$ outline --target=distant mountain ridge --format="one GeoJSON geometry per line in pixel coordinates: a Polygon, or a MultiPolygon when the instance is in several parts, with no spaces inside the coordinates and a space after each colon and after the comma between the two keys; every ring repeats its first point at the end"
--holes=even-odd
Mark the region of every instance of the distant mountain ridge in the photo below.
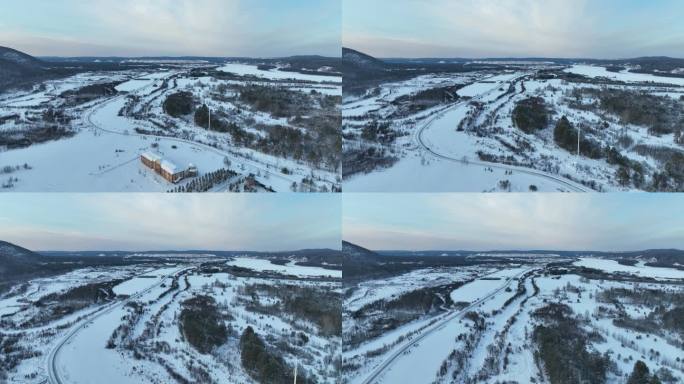
{"type": "MultiPolygon", "coordinates": [[[[19,246],[5,241],[0,241],[0,259],[4,262],[24,260],[29,260],[36,261],[43,260],[44,256],[38,254],[25,248],[19,246]]],[[[2,267],[1,263],[0,267],[2,267]]]]}
{"type": "Polygon", "coordinates": [[[44,62],[32,56],[14,49],[0,46],[0,89],[10,86],[21,84],[34,78],[43,76],[46,74],[44,62]]]}
{"type": "Polygon", "coordinates": [[[245,256],[263,258],[273,260],[289,260],[299,265],[312,266],[317,266],[329,269],[334,269],[338,270],[342,268],[343,258],[341,251],[337,250],[324,248],[325,249],[306,249],[290,251],[279,251],[275,252],[257,251],[226,251],[204,250],[174,250],[152,251],[45,251],[40,253],[46,256],[53,257],[52,261],[60,261],[66,258],[78,258],[92,262],[97,262],[98,259],[107,258],[122,260],[133,256],[142,258],[147,257],[160,256],[158,257],[186,255],[212,255],[225,258],[245,256]]]}
{"type": "Polygon", "coordinates": [[[594,257],[611,259],[627,265],[632,265],[638,262],[642,262],[649,266],[675,268],[684,270],[684,250],[674,249],[650,249],[638,251],[613,252],[605,251],[565,251],[543,250],[492,250],[488,251],[446,250],[413,251],[399,250],[378,250],[374,251],[346,241],[342,241],[342,251],[344,259],[343,271],[345,279],[376,278],[406,272],[419,266],[450,266],[454,267],[486,263],[496,263],[508,260],[514,260],[516,255],[526,255],[530,257],[556,255],[560,258],[594,257]]]}
{"type": "Polygon", "coordinates": [[[32,56],[14,49],[0,46],[0,60],[13,63],[16,65],[26,68],[41,69],[45,64],[40,60],[32,56]]]}
{"type": "Polygon", "coordinates": [[[387,64],[381,60],[364,53],[355,50],[350,48],[342,47],[342,58],[346,63],[368,68],[374,67],[378,69],[387,69],[387,64]]]}
{"type": "Polygon", "coordinates": [[[382,61],[371,56],[349,48],[343,47],[341,65],[342,71],[344,78],[343,93],[356,94],[362,93],[367,89],[387,78],[389,65],[382,61]]]}
{"type": "Polygon", "coordinates": [[[567,257],[574,257],[590,255],[601,256],[640,257],[659,257],[676,258],[680,257],[684,259],[684,250],[676,249],[649,249],[634,251],[603,251],[581,250],[572,251],[562,250],[526,249],[507,249],[482,251],[462,250],[438,250],[418,250],[414,251],[402,250],[377,250],[372,252],[381,255],[404,256],[460,256],[496,254],[532,254],[545,255],[554,254],[567,257]]]}
{"type": "MultiPolygon", "coordinates": [[[[70,57],[48,56],[38,58],[12,48],[0,46],[0,92],[8,89],[19,88],[28,88],[43,80],[65,77],[82,72],[98,70],[109,70],[113,71],[135,69],[142,65],[137,61],[174,60],[201,60],[213,65],[220,65],[228,60],[237,60],[255,64],[264,63],[286,67],[281,70],[327,76],[340,76],[342,70],[340,57],[328,57],[317,55],[298,55],[286,57],[259,58],[237,57],[169,56],[147,56],[133,57],[111,56],[92,56],[70,57]]],[[[156,65],[150,62],[150,66],[156,65]]]]}
{"type": "MultiPolygon", "coordinates": [[[[619,67],[627,65],[642,67],[635,72],[644,72],[657,71],[666,72],[679,68],[684,68],[684,58],[676,58],[665,56],[649,56],[621,59],[569,58],[539,57],[489,57],[473,58],[451,57],[434,57],[412,58],[393,57],[377,58],[365,53],[344,46],[342,56],[346,83],[347,76],[351,81],[368,81],[374,76],[380,78],[390,76],[396,76],[398,72],[413,70],[414,74],[434,72],[454,72],[465,71],[464,65],[471,69],[478,69],[474,63],[479,62],[480,66],[489,64],[500,65],[505,65],[511,62],[549,62],[561,65],[569,65],[577,63],[584,63],[619,67]]],[[[670,76],[679,76],[674,73],[670,76]]]]}
{"type": "MultiPolygon", "coordinates": [[[[137,62],[174,61],[178,60],[185,61],[190,61],[205,62],[212,65],[220,65],[228,61],[237,61],[252,64],[287,65],[296,70],[316,72],[322,67],[328,67],[333,69],[332,73],[339,74],[341,70],[340,66],[341,60],[339,57],[329,57],[317,55],[296,55],[285,57],[260,58],[254,57],[238,57],[228,56],[224,57],[216,56],[139,56],[132,57],[118,56],[87,56],[71,57],[49,56],[41,57],[46,63],[55,65],[60,64],[76,63],[81,64],[91,64],[96,62],[120,64],[128,62],[137,62]]],[[[326,72],[320,72],[320,74],[326,74],[326,72]]]]}
{"type": "Polygon", "coordinates": [[[22,275],[34,273],[40,271],[41,267],[48,261],[46,257],[33,252],[27,249],[5,241],[0,241],[0,282],[22,275]]]}
{"type": "Polygon", "coordinates": [[[340,254],[339,250],[324,248],[318,249],[307,249],[283,251],[223,251],[207,249],[181,249],[175,250],[171,249],[159,250],[130,251],[114,250],[100,251],[96,250],[88,251],[53,251],[49,250],[39,252],[43,255],[50,256],[73,256],[86,257],[109,256],[125,256],[134,254],[143,255],[185,254],[212,254],[218,256],[223,256],[230,257],[243,255],[268,257],[297,256],[327,255],[332,254],[340,254]]]}
{"type": "Polygon", "coordinates": [[[369,263],[378,262],[382,257],[377,253],[365,248],[355,244],[342,240],[342,253],[344,257],[345,262],[350,261],[361,263],[369,263]]]}
{"type": "Polygon", "coordinates": [[[343,269],[342,267],[344,280],[351,280],[363,278],[376,277],[387,275],[388,271],[384,267],[383,256],[356,244],[342,240],[343,269]]]}

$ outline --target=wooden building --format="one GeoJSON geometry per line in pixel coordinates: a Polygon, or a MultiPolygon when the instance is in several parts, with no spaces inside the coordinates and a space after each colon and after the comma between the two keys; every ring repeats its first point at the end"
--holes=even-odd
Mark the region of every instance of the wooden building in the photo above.
{"type": "Polygon", "coordinates": [[[151,169],[168,181],[175,184],[186,178],[197,176],[198,172],[196,167],[192,164],[186,169],[182,169],[172,162],[164,159],[164,158],[157,154],[149,152],[144,152],[140,158],[142,163],[147,167],[151,169]]]}
{"type": "Polygon", "coordinates": [[[148,152],[146,152],[141,155],[141,162],[149,168],[153,169],[157,172],[161,172],[161,167],[162,157],[156,154],[148,152]]]}
{"type": "Polygon", "coordinates": [[[167,160],[162,160],[161,165],[161,170],[160,174],[168,181],[175,184],[185,178],[185,170],[182,170],[177,166],[173,163],[167,160]]]}

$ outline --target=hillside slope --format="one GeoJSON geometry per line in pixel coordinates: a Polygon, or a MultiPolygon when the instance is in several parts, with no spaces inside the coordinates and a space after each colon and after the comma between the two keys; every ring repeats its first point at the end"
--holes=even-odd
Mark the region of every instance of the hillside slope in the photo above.
{"type": "Polygon", "coordinates": [[[364,91],[386,77],[388,73],[388,65],[382,61],[364,53],[348,48],[342,48],[342,71],[344,78],[343,93],[358,94],[364,91]]]}
{"type": "Polygon", "coordinates": [[[4,241],[0,241],[0,282],[16,276],[35,272],[39,270],[43,264],[47,262],[47,258],[22,247],[4,241]]]}
{"type": "Polygon", "coordinates": [[[46,74],[45,66],[43,62],[29,55],[14,49],[0,46],[0,90],[13,86],[20,86],[27,83],[46,74]]]}
{"type": "Polygon", "coordinates": [[[380,255],[372,251],[355,244],[342,240],[342,253],[344,257],[344,262],[367,263],[375,263],[380,261],[381,257],[380,255]]]}
{"type": "Polygon", "coordinates": [[[386,269],[382,256],[372,251],[352,243],[346,241],[342,241],[343,269],[343,276],[345,280],[375,277],[391,273],[391,271],[386,269]]]}

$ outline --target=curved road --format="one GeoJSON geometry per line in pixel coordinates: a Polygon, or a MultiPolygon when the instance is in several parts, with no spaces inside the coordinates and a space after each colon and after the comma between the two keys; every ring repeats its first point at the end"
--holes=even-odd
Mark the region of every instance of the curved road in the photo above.
{"type": "MultiPolygon", "coordinates": [[[[152,138],[156,139],[188,144],[197,146],[222,156],[236,160],[238,162],[247,164],[259,170],[264,174],[285,181],[289,184],[295,182],[299,183],[300,180],[293,179],[285,176],[279,172],[275,173],[264,167],[264,164],[249,159],[245,157],[237,156],[233,154],[202,143],[173,137],[142,134],[136,132],[130,133],[124,133],[120,131],[105,128],[99,125],[92,120],[93,114],[108,104],[116,101],[121,98],[126,97],[123,95],[119,95],[104,101],[88,109],[84,119],[86,123],[103,132],[111,134],[126,136],[152,138]]],[[[332,185],[337,183],[329,180],[322,179],[321,180],[332,185]]],[[[133,91],[138,91],[149,86],[145,85],[133,91]]]]}
{"type": "Polygon", "coordinates": [[[413,346],[432,333],[438,330],[451,321],[462,316],[469,311],[483,303],[496,295],[506,288],[511,281],[521,276],[530,271],[536,268],[529,268],[512,277],[507,278],[504,284],[484,297],[472,303],[468,306],[451,314],[448,315],[438,322],[428,328],[416,338],[410,340],[390,355],[365,378],[361,383],[364,384],[374,384],[380,376],[401,356],[413,346]]]}
{"type": "MultiPolygon", "coordinates": [[[[548,180],[563,186],[568,189],[575,192],[594,192],[591,189],[580,184],[559,176],[535,169],[490,162],[480,161],[470,161],[465,162],[452,156],[447,155],[437,152],[426,144],[423,139],[423,133],[428,128],[437,120],[453,109],[460,107],[474,99],[476,100],[500,87],[498,83],[497,86],[491,90],[486,92],[477,98],[457,103],[441,111],[437,114],[429,119],[417,132],[414,137],[418,145],[433,156],[448,161],[457,162],[463,165],[474,165],[487,167],[504,170],[513,171],[548,180]]],[[[525,75],[511,80],[515,81],[527,75],[525,75]]]]}
{"type": "Polygon", "coordinates": [[[273,173],[267,169],[263,168],[263,164],[241,157],[237,158],[235,155],[199,142],[172,137],[147,134],[142,134],[135,132],[124,133],[124,132],[108,129],[99,125],[92,120],[93,114],[108,104],[116,101],[123,96],[117,96],[101,103],[88,110],[85,115],[85,120],[88,124],[105,133],[131,137],[136,137],[151,138],[173,142],[182,143],[198,146],[205,150],[210,151],[222,156],[231,158],[238,162],[245,163],[255,168],[272,177],[278,178],[289,183],[296,182],[296,180],[286,177],[279,173],[273,173]]]}
{"type": "MultiPolygon", "coordinates": [[[[131,296],[127,299],[115,302],[104,306],[94,313],[85,318],[76,325],[53,347],[48,356],[47,362],[48,368],[48,373],[49,377],[47,382],[51,384],[65,384],[66,382],[60,378],[57,366],[57,357],[62,348],[72,340],[80,331],[84,329],[93,322],[102,316],[109,313],[115,309],[137,299],[158,287],[171,275],[166,275],[157,283],[131,296]]],[[[182,273],[193,268],[184,268],[173,274],[182,273]]]]}

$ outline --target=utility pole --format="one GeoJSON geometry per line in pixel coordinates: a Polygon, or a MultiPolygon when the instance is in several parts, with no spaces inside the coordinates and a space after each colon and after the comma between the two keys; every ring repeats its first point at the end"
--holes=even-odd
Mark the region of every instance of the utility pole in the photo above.
{"type": "Polygon", "coordinates": [[[209,106],[206,102],[206,100],[203,95],[202,100],[203,104],[207,107],[208,115],[208,130],[210,133],[211,129],[211,111],[209,106]]]}
{"type": "Polygon", "coordinates": [[[578,161],[580,157],[580,144],[581,128],[579,124],[578,125],[578,138],[577,147],[577,151],[578,161]]]}

